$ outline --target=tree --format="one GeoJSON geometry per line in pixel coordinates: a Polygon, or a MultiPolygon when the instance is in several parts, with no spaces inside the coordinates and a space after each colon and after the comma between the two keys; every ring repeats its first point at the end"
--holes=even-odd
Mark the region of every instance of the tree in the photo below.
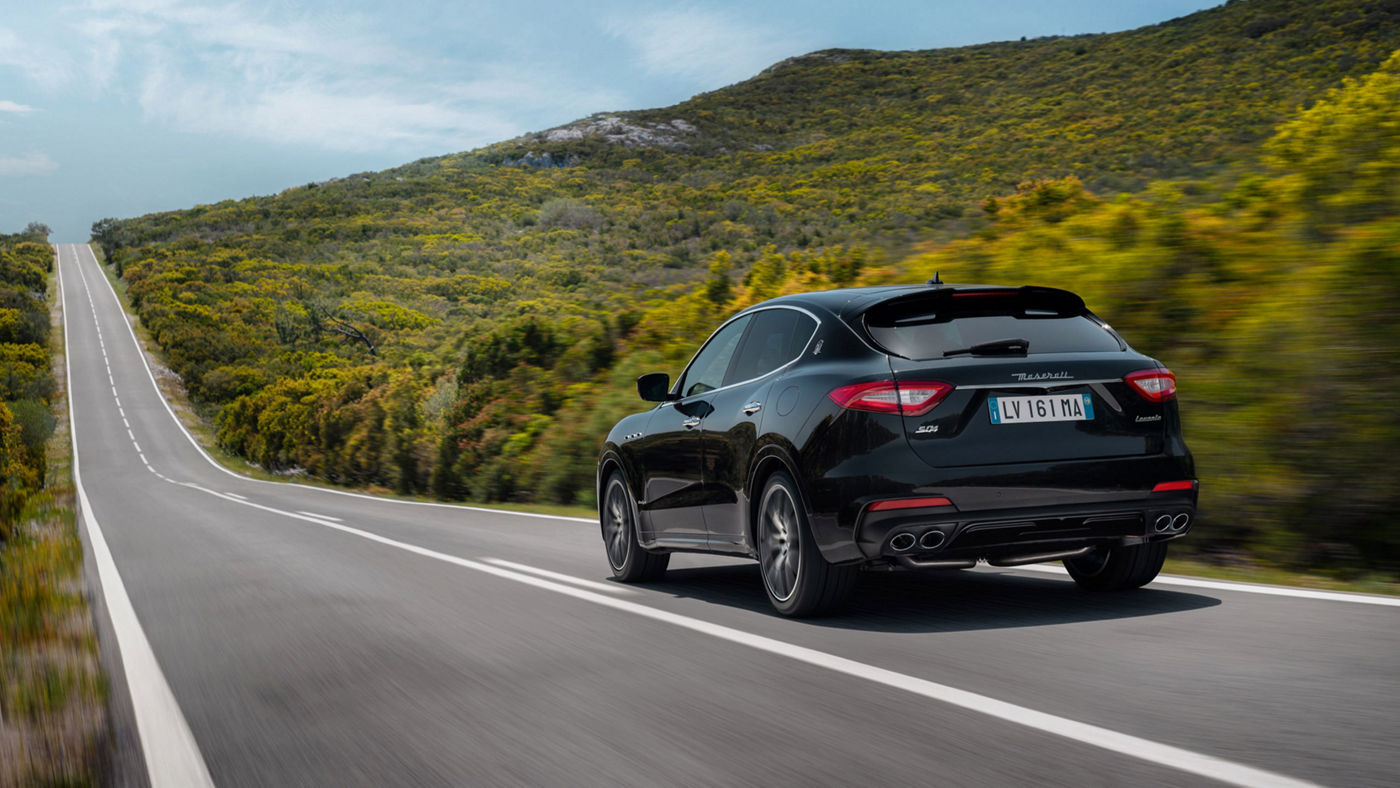
{"type": "Polygon", "coordinates": [[[51,234],[51,230],[48,225],[35,221],[29,223],[22,232],[27,235],[39,235],[46,239],[51,234]]]}
{"type": "Polygon", "coordinates": [[[319,308],[321,316],[328,322],[320,324],[324,330],[340,335],[351,341],[363,344],[371,356],[377,356],[378,352],[375,343],[370,335],[364,330],[341,318],[327,307],[322,304],[319,308]]]}
{"type": "Polygon", "coordinates": [[[93,223],[91,227],[91,239],[100,245],[107,262],[112,262],[114,254],[122,246],[122,235],[121,226],[118,220],[114,218],[104,218],[93,223]]]}
{"type": "Polygon", "coordinates": [[[732,268],[732,258],[728,251],[719,251],[715,255],[709,267],[710,276],[706,281],[705,291],[707,299],[717,306],[721,306],[728,302],[731,294],[731,282],[729,273],[732,268]]]}

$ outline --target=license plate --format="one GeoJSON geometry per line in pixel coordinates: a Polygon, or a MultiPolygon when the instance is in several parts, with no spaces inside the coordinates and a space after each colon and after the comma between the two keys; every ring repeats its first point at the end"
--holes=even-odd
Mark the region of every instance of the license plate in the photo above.
{"type": "Polygon", "coordinates": [[[993,424],[1003,424],[1092,420],[1094,416],[1091,396],[1086,394],[1007,397],[989,397],[990,418],[993,424]]]}

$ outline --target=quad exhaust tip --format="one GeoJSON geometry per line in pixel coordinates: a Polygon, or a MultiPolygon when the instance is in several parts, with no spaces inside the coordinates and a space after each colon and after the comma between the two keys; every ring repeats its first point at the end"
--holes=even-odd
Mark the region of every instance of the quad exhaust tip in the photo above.
{"type": "Polygon", "coordinates": [[[904,552],[912,549],[915,545],[917,540],[912,533],[905,532],[901,532],[892,537],[889,544],[892,549],[898,552],[904,552]]]}
{"type": "Polygon", "coordinates": [[[929,550],[937,549],[943,545],[946,539],[945,534],[941,531],[936,529],[925,532],[919,539],[919,546],[924,549],[929,550]]]}
{"type": "Polygon", "coordinates": [[[1172,532],[1180,532],[1184,530],[1190,522],[1191,518],[1189,513],[1183,512],[1175,515],[1167,514],[1163,514],[1156,518],[1153,526],[1155,531],[1159,533],[1172,532]]]}

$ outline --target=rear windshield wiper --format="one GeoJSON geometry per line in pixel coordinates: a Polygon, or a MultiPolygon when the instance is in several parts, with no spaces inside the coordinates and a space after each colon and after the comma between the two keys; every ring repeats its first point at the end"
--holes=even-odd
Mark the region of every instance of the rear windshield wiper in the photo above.
{"type": "Polygon", "coordinates": [[[946,351],[943,353],[943,357],[947,357],[959,355],[1027,355],[1030,340],[1019,338],[1008,338],[982,343],[959,349],[946,351]]]}

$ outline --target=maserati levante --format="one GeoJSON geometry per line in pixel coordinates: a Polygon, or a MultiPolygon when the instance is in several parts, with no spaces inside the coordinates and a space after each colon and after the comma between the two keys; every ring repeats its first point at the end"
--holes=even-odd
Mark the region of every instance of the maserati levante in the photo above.
{"type": "Polygon", "coordinates": [[[660,579],[673,552],[705,552],[757,558],[765,592],[780,614],[799,616],[828,613],[848,596],[858,572],[968,568],[981,559],[997,567],[1060,560],[1084,589],[1109,590],[1141,587],[1158,575],[1169,543],[1191,530],[1199,486],[1179,422],[1175,378],[1161,363],[1135,351],[1077,295],[1059,288],[947,285],[936,279],[927,285],[847,289],[786,296],[747,308],[718,326],[674,382],[662,372],[638,379],[639,396],[655,406],[619,421],[607,437],[598,462],[598,501],[605,553],[616,578],[629,582],[660,579]]]}

